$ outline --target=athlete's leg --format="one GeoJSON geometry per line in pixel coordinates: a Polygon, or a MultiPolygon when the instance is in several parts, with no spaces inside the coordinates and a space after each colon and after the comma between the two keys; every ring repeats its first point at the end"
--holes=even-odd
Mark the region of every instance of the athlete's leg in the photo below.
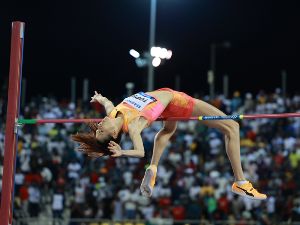
{"type": "Polygon", "coordinates": [[[168,141],[175,131],[177,127],[177,121],[164,121],[164,125],[162,129],[159,131],[155,137],[154,142],[153,154],[152,156],[151,165],[153,165],[157,166],[160,158],[166,146],[168,141]]]}
{"type": "MultiPolygon", "coordinates": [[[[230,160],[236,181],[241,181],[245,180],[241,164],[240,153],[240,144],[239,129],[239,125],[236,121],[232,120],[208,120],[204,121],[199,121],[202,123],[210,127],[216,128],[220,131],[225,135],[226,151],[228,156],[230,160]]],[[[207,103],[197,99],[191,117],[199,116],[221,116],[226,115],[221,111],[213,106],[207,103]]]]}
{"type": "MultiPolygon", "coordinates": [[[[201,122],[206,125],[217,129],[221,131],[225,135],[226,149],[227,154],[230,160],[236,181],[245,181],[245,183],[240,183],[234,182],[232,188],[232,192],[243,196],[251,199],[262,200],[267,198],[267,196],[258,192],[257,190],[252,187],[252,184],[245,180],[241,164],[240,155],[240,146],[239,127],[238,123],[233,120],[206,120],[201,122]]],[[[216,108],[200,100],[196,100],[196,103],[191,116],[221,116],[225,114],[216,108]]]]}
{"type": "Polygon", "coordinates": [[[154,140],[154,148],[151,163],[149,167],[147,169],[145,173],[144,178],[140,187],[141,192],[144,197],[151,197],[156,177],[156,168],[158,164],[160,158],[166,146],[168,141],[175,131],[177,126],[177,121],[164,121],[164,126],[157,134],[154,140]]]}

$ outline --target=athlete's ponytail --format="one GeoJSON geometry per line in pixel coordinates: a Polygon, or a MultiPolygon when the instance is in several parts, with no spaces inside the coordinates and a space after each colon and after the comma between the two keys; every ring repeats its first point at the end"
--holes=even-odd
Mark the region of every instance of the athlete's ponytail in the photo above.
{"type": "Polygon", "coordinates": [[[120,143],[123,132],[121,130],[117,137],[115,140],[112,136],[107,138],[106,140],[100,141],[96,138],[97,124],[98,123],[92,122],[84,122],[90,127],[91,133],[91,134],[82,129],[81,129],[85,134],[78,133],[74,135],[71,135],[71,139],[76,142],[80,144],[79,148],[78,148],[74,150],[88,154],[88,155],[93,157],[94,156],[98,154],[96,153],[103,153],[103,156],[110,155],[114,154],[108,149],[108,145],[110,141],[113,141],[118,144],[120,143]]]}

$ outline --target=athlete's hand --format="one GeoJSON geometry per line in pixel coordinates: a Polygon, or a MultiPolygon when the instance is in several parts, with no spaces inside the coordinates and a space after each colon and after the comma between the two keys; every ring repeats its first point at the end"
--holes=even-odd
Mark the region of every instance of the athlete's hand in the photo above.
{"type": "Polygon", "coordinates": [[[110,156],[114,157],[118,157],[122,156],[122,150],[120,146],[116,143],[114,141],[110,141],[108,148],[108,150],[109,148],[111,153],[112,151],[113,155],[110,156]]]}
{"type": "Polygon", "coordinates": [[[95,95],[92,97],[90,98],[93,99],[89,102],[98,102],[102,105],[104,105],[106,98],[102,96],[102,95],[97,93],[97,91],[95,91],[95,95]]]}

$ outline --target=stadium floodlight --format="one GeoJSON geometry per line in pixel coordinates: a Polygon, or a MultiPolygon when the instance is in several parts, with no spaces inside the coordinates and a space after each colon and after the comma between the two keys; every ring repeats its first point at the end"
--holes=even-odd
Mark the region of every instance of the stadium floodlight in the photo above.
{"type": "Polygon", "coordinates": [[[156,53],[155,57],[160,57],[161,52],[162,48],[160,47],[156,47],[156,53]]]}
{"type": "Polygon", "coordinates": [[[170,50],[165,49],[167,48],[155,47],[155,46],[151,48],[151,52],[150,53],[152,57],[158,57],[162,59],[170,59],[172,55],[172,51],[170,50]]]}
{"type": "Polygon", "coordinates": [[[162,48],[160,51],[160,55],[158,56],[162,59],[165,59],[167,56],[168,50],[166,48],[162,48]]]}
{"type": "Polygon", "coordinates": [[[159,57],[161,49],[160,47],[155,47],[155,46],[151,48],[151,56],[155,57],[159,57]]]}
{"type": "Polygon", "coordinates": [[[172,56],[172,52],[173,51],[169,50],[167,52],[166,58],[167,60],[171,58],[172,56]]]}
{"type": "Polygon", "coordinates": [[[129,52],[131,56],[133,56],[135,58],[139,58],[140,56],[140,54],[136,51],[133,49],[132,48],[129,52]]]}
{"type": "Polygon", "coordinates": [[[152,60],[152,64],[154,67],[158,67],[160,65],[161,61],[162,60],[158,57],[156,57],[152,60]]]}

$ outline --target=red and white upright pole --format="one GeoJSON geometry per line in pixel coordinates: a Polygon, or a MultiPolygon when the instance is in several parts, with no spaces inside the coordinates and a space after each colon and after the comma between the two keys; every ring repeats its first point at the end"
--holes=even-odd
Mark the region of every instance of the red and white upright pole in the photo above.
{"type": "Polygon", "coordinates": [[[2,199],[1,197],[0,225],[7,225],[12,224],[13,214],[13,206],[14,184],[15,162],[16,156],[17,138],[17,129],[16,122],[19,115],[20,93],[21,86],[22,68],[23,44],[25,25],[25,23],[21,22],[13,22],[12,25],[11,50],[10,66],[9,79],[8,102],[7,111],[6,127],[5,150],[3,172],[2,199]]]}

